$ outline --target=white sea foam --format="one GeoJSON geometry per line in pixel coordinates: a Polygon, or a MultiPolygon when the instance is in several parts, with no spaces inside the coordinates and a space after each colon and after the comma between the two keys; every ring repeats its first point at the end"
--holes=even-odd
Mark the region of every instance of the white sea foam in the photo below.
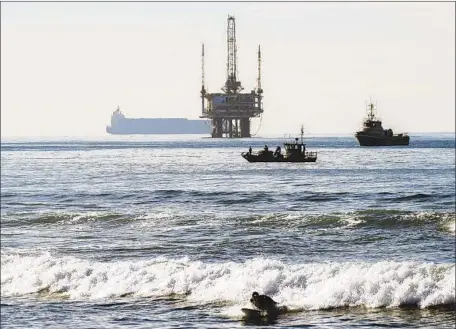
{"type": "Polygon", "coordinates": [[[353,227],[358,225],[364,222],[364,221],[360,219],[353,215],[347,215],[345,218],[344,216],[342,220],[348,224],[344,227],[346,228],[353,227]]]}
{"type": "Polygon", "coordinates": [[[456,224],[456,217],[455,213],[445,213],[445,214],[441,216],[441,221],[439,225],[440,229],[455,234],[456,224]]]}
{"type": "Polygon", "coordinates": [[[67,256],[57,257],[47,253],[41,253],[37,255],[3,252],[1,262],[1,296],[18,296],[45,291],[50,294],[62,294],[72,299],[101,299],[117,297],[127,294],[137,297],[165,296],[171,294],[190,294],[185,298],[188,302],[200,304],[219,302],[228,303],[223,312],[230,315],[238,314],[240,308],[248,305],[248,301],[252,292],[256,291],[270,295],[277,301],[294,309],[320,309],[350,306],[364,306],[369,308],[414,305],[421,308],[455,303],[455,264],[392,262],[362,263],[358,262],[331,263],[290,264],[268,259],[258,258],[242,263],[229,262],[219,263],[206,263],[185,258],[179,259],[157,258],[145,261],[96,262],[67,256]]]}
{"type": "Polygon", "coordinates": [[[448,220],[444,225],[444,229],[454,234],[456,229],[456,221],[454,217],[449,219],[448,220]]]}
{"type": "Polygon", "coordinates": [[[452,221],[454,222],[449,222],[447,226],[448,230],[454,233],[455,233],[456,227],[456,222],[452,221]]]}

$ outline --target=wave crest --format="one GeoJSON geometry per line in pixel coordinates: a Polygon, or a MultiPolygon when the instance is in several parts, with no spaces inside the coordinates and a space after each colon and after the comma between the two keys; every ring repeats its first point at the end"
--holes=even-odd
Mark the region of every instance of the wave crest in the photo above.
{"type": "Polygon", "coordinates": [[[363,306],[371,308],[384,307],[409,306],[424,308],[455,304],[455,264],[414,263],[410,262],[388,262],[366,263],[359,262],[335,263],[287,264],[279,261],[257,258],[241,263],[230,262],[216,263],[206,263],[185,258],[179,259],[172,259],[161,257],[150,260],[134,261],[98,262],[66,256],[57,258],[49,253],[34,254],[2,253],[1,268],[1,296],[18,296],[43,293],[53,295],[57,294],[72,299],[107,299],[125,296],[144,297],[160,297],[176,294],[184,296],[189,302],[198,303],[228,302],[232,304],[246,305],[253,290],[269,294],[280,303],[295,309],[324,309],[342,307],[363,306]]]}

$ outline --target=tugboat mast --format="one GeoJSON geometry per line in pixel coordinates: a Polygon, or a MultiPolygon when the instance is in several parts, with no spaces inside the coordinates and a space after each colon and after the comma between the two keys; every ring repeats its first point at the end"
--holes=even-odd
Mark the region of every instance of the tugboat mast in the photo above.
{"type": "Polygon", "coordinates": [[[368,106],[368,120],[373,121],[375,117],[375,112],[374,114],[375,108],[374,110],[374,105],[371,101],[370,104],[368,106]]]}

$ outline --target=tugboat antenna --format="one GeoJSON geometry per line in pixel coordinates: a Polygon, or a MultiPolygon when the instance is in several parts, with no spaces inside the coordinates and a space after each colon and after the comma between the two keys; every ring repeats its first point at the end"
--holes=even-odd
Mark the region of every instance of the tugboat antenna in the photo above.
{"type": "Polygon", "coordinates": [[[304,129],[303,125],[301,125],[301,144],[303,144],[303,139],[304,129]]]}

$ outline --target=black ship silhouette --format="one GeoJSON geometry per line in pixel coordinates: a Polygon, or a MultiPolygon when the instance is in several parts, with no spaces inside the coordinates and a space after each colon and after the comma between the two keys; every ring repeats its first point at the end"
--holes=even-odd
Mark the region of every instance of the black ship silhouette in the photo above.
{"type": "Polygon", "coordinates": [[[355,136],[361,146],[388,146],[405,145],[409,145],[410,138],[406,133],[394,134],[392,129],[384,129],[382,126],[382,121],[375,116],[375,106],[371,101],[368,106],[368,114],[363,124],[363,130],[356,132],[355,136]]]}
{"type": "Polygon", "coordinates": [[[242,152],[241,155],[243,158],[250,162],[315,162],[317,159],[317,152],[306,152],[306,144],[303,143],[303,138],[304,130],[301,126],[301,139],[299,142],[299,138],[295,138],[295,142],[288,142],[284,143],[285,153],[284,155],[279,145],[274,152],[268,149],[268,145],[265,145],[264,149],[257,152],[253,153],[250,147],[248,152],[242,152]]]}

